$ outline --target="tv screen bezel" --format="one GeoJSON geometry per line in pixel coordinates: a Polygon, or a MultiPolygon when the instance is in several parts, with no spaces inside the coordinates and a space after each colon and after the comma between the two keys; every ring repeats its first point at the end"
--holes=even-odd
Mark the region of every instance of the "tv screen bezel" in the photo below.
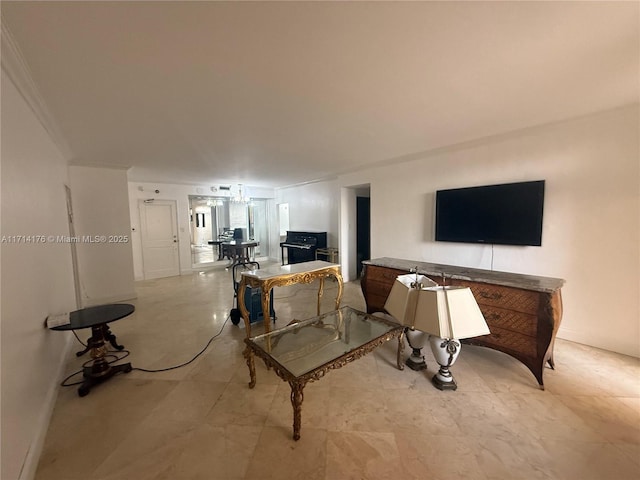
{"type": "MultiPolygon", "coordinates": [[[[517,246],[541,246],[543,225],[545,193],[545,180],[526,181],[466,187],[440,190],[436,191],[435,210],[435,241],[444,242],[481,244],[512,245],[517,246]],[[472,203],[464,213],[458,212],[458,218],[452,223],[450,220],[449,231],[442,231],[445,227],[443,216],[443,203],[450,199],[452,195],[462,198],[466,196],[467,202],[485,198],[485,204],[472,203]],[[512,231],[505,235],[506,230],[504,220],[515,215],[513,210],[515,206],[525,207],[529,210],[527,224],[515,225],[520,234],[514,236],[512,231]],[[487,218],[492,214],[494,225],[490,230],[486,230],[487,225],[478,225],[469,224],[466,231],[461,221],[464,217],[469,218],[467,211],[471,212],[475,209],[485,208],[486,212],[480,212],[476,218],[487,218]],[[496,204],[496,196],[513,199],[516,193],[525,194],[529,197],[525,205],[501,202],[496,204]],[[498,205],[505,210],[488,212],[487,208],[491,206],[486,204],[488,196],[493,196],[493,207],[498,205]],[[450,224],[456,223],[462,228],[454,236],[450,224]]],[[[524,220],[522,217],[516,220],[524,220]]]]}

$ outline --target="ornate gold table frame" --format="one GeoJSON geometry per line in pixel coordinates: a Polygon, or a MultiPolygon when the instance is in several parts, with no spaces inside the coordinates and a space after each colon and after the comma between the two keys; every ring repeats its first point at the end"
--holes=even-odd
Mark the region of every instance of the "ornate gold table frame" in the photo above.
{"type": "MultiPolygon", "coordinates": [[[[339,309],[343,291],[343,281],[340,271],[340,265],[322,261],[312,261],[281,266],[277,265],[261,269],[242,272],[238,290],[238,307],[244,320],[247,338],[251,337],[251,327],[249,313],[244,302],[246,287],[261,288],[261,300],[262,312],[270,312],[270,292],[273,287],[282,286],[287,286],[299,283],[310,283],[319,278],[319,285],[317,309],[317,315],[320,315],[320,305],[324,290],[324,278],[333,277],[337,280],[338,290],[335,302],[335,309],[339,309]]],[[[264,326],[265,332],[270,332],[270,315],[264,315],[264,326]]]]}
{"type": "Polygon", "coordinates": [[[398,338],[398,347],[396,360],[398,369],[403,370],[402,354],[404,349],[404,327],[381,317],[375,317],[347,306],[334,311],[289,325],[255,337],[245,339],[246,348],[243,354],[249,369],[250,377],[249,387],[253,388],[256,383],[254,356],[261,357],[268,369],[272,369],[283,380],[289,383],[291,390],[291,401],[293,409],[293,439],[297,441],[300,437],[301,421],[301,408],[303,400],[303,390],[308,382],[319,380],[332,370],[340,368],[362,357],[393,338],[398,338]],[[315,335],[317,341],[309,341],[309,336],[304,333],[315,335]]]}

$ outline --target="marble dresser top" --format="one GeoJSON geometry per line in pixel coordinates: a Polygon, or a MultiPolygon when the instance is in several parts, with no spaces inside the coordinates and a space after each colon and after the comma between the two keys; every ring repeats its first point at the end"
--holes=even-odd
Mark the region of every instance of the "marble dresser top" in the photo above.
{"type": "Polygon", "coordinates": [[[437,277],[443,274],[448,278],[493,284],[549,293],[553,293],[561,288],[565,282],[563,279],[496,271],[462,267],[386,257],[366,260],[362,264],[379,266],[408,271],[418,266],[418,273],[437,277]]]}

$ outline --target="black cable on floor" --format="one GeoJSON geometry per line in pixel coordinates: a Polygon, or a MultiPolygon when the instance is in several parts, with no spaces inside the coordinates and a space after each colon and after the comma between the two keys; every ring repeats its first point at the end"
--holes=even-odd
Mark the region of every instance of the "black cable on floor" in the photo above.
{"type": "MultiPolygon", "coordinates": [[[[84,373],[84,368],[89,367],[91,363],[95,360],[91,359],[84,362],[82,366],[82,369],[75,372],[68,376],[62,381],[60,385],[64,387],[74,386],[77,385],[82,385],[83,381],[76,382],[68,384],[66,382],[71,378],[76,375],[84,373]]],[[[105,358],[114,358],[106,363],[111,364],[122,360],[130,355],[130,351],[126,350],[120,351],[108,351],[105,358]],[[119,357],[116,353],[124,353],[124,355],[119,357]]]]}
{"type": "Polygon", "coordinates": [[[221,334],[231,315],[228,315],[219,332],[209,339],[209,340],[203,349],[199,352],[190,360],[179,365],[174,366],[161,369],[148,369],[133,367],[132,370],[135,370],[152,373],[168,371],[186,366],[195,361],[198,357],[204,353],[216,337],[217,337],[221,334]]]}
{"type": "MultiPolygon", "coordinates": [[[[220,336],[230,318],[230,315],[228,315],[218,333],[212,336],[202,350],[195,355],[192,359],[179,365],[169,367],[161,369],[146,369],[137,367],[133,367],[132,370],[135,370],[152,373],[168,371],[186,366],[190,364],[194,361],[206,351],[216,337],[220,336]]],[[[82,369],[73,373],[65,378],[60,385],[66,387],[81,385],[83,381],[67,384],[66,382],[75,375],[81,374],[84,372],[84,368],[94,361],[91,359],[84,363],[82,369]]],[[[110,364],[121,360],[131,355],[129,350],[113,351],[109,350],[107,357],[115,357],[115,359],[108,362],[110,364]],[[124,353],[123,357],[118,357],[116,353],[124,353]]],[[[80,343],[84,345],[82,341],[81,341],[76,334],[76,337],[80,343]]]]}

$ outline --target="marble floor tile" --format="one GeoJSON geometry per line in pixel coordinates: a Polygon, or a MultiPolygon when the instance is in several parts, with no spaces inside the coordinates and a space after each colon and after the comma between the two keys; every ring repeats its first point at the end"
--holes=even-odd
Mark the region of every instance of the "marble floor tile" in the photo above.
{"type": "Polygon", "coordinates": [[[258,382],[253,389],[249,389],[246,384],[234,383],[228,383],[226,388],[220,397],[215,403],[207,415],[205,421],[210,424],[219,426],[228,424],[239,425],[252,425],[263,426],[268,416],[278,385],[258,382]]]}
{"type": "Polygon", "coordinates": [[[503,404],[505,417],[518,424],[518,428],[526,431],[531,436],[539,440],[557,439],[571,441],[578,439],[585,442],[606,442],[606,437],[600,429],[596,428],[569,406],[571,402],[570,397],[561,397],[550,395],[545,392],[539,391],[531,394],[508,394],[500,393],[496,394],[503,404]]]}
{"type": "Polygon", "coordinates": [[[368,388],[356,387],[331,387],[328,405],[331,414],[327,420],[326,428],[333,431],[353,431],[386,432],[392,431],[395,419],[391,414],[387,404],[388,397],[384,390],[369,386],[368,388]]]}
{"type": "Polygon", "coordinates": [[[560,480],[606,480],[610,479],[625,480],[635,480],[639,478],[640,468],[637,462],[632,461],[627,455],[614,445],[607,443],[599,443],[583,442],[578,439],[572,442],[551,440],[543,442],[543,446],[549,457],[544,469],[555,473],[553,477],[560,480]]]}
{"type": "Polygon", "coordinates": [[[292,440],[290,431],[282,428],[268,426],[263,429],[249,462],[245,478],[247,480],[278,480],[282,479],[301,480],[323,480],[330,477],[326,477],[327,449],[327,433],[325,429],[303,428],[303,437],[298,441],[292,440]]]}
{"type": "MultiPolygon", "coordinates": [[[[434,395],[420,391],[403,389],[401,390],[387,390],[387,407],[394,424],[393,431],[408,434],[450,435],[455,436],[462,433],[458,424],[448,411],[448,399],[443,395],[434,395]]],[[[445,392],[449,394],[456,392],[445,392]]]]}
{"type": "Polygon", "coordinates": [[[103,480],[112,480],[133,478],[146,480],[155,479],[168,480],[172,478],[177,460],[185,448],[189,448],[190,444],[189,439],[197,426],[191,422],[166,420],[159,423],[154,417],[129,426],[128,434],[119,442],[112,445],[109,455],[90,473],[92,478],[103,480]]]}
{"type": "Polygon", "coordinates": [[[560,395],[556,397],[587,425],[601,436],[603,440],[614,443],[624,443],[640,445],[640,412],[628,407],[626,403],[614,397],[568,396],[560,395]]]}
{"type": "Polygon", "coordinates": [[[327,440],[327,452],[326,479],[345,480],[365,479],[372,480],[392,480],[403,478],[400,454],[393,434],[388,432],[338,432],[330,431],[327,440]]]}
{"type": "Polygon", "coordinates": [[[260,438],[262,427],[229,425],[223,426],[213,426],[205,424],[200,426],[191,434],[188,445],[182,451],[175,462],[175,478],[189,480],[229,480],[244,479],[248,469],[250,461],[260,438]]]}
{"type": "Polygon", "coordinates": [[[189,380],[178,382],[178,385],[165,397],[151,410],[148,416],[160,422],[165,420],[176,421],[198,422],[203,420],[211,411],[220,398],[227,387],[227,383],[223,382],[208,382],[189,380]]]}
{"type": "Polygon", "coordinates": [[[397,432],[395,436],[403,467],[403,474],[401,478],[415,479],[452,480],[462,479],[475,480],[484,480],[488,478],[481,469],[476,456],[477,449],[475,444],[476,440],[463,435],[432,435],[420,432],[416,432],[410,435],[403,433],[397,432]]]}
{"type": "Polygon", "coordinates": [[[526,439],[524,434],[519,436],[514,434],[513,436],[504,435],[499,437],[486,437],[478,440],[474,446],[475,455],[480,469],[488,479],[503,480],[570,480],[570,478],[558,474],[549,452],[539,443],[531,439],[526,439]]]}
{"type": "MultiPolygon", "coordinates": [[[[228,315],[235,302],[231,272],[217,265],[190,275],[137,282],[136,313],[110,325],[135,369],[95,387],[87,397],[78,398],[77,387],[60,387],[36,475],[36,480],[289,480],[394,479],[421,480],[475,479],[480,480],[635,480],[640,478],[640,360],[559,339],[555,347],[556,370],[545,369],[545,391],[526,367],[508,355],[484,348],[466,345],[452,369],[459,390],[440,392],[430,382],[438,367],[428,347],[423,350],[428,369],[420,371],[396,368],[397,341],[390,341],[369,354],[305,386],[300,440],[292,440],[293,413],[289,386],[256,358],[256,387],[249,389],[249,373],[244,356],[246,328],[232,324],[228,315]],[[189,363],[166,371],[146,372],[138,369],[159,370],[189,363]]],[[[318,285],[312,283],[275,289],[276,328],[316,314],[318,285]]],[[[342,304],[367,310],[358,281],[345,284],[342,304]]],[[[336,282],[326,281],[321,310],[330,310],[337,291],[336,282]]],[[[80,344],[69,352],[65,376],[79,370],[88,359],[74,356],[80,344]]],[[[261,321],[251,325],[253,335],[265,329],[261,321]]],[[[406,344],[403,359],[411,353],[406,344]]]]}

